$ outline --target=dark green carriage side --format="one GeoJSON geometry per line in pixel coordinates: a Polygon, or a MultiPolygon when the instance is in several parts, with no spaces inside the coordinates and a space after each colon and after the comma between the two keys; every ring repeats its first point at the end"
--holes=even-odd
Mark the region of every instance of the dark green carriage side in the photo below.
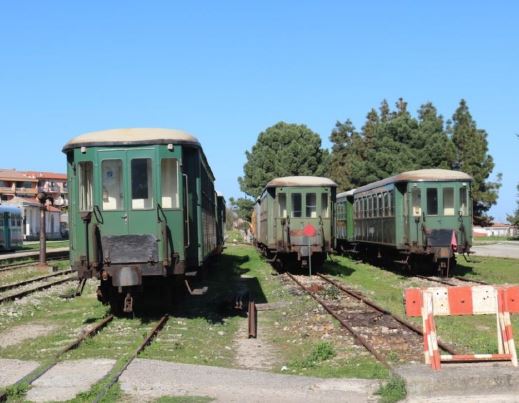
{"type": "Polygon", "coordinates": [[[338,202],[345,206],[341,211],[341,219],[337,221],[337,227],[341,234],[336,245],[339,250],[351,250],[363,252],[368,255],[408,261],[410,256],[429,256],[435,264],[439,262],[448,269],[450,259],[454,258],[454,252],[468,253],[471,247],[472,221],[472,205],[470,191],[471,177],[463,172],[435,169],[426,169],[406,172],[362,187],[341,195],[338,202]],[[346,208],[353,200],[353,209],[346,208]]]}
{"type": "Polygon", "coordinates": [[[218,247],[216,216],[216,198],[214,190],[214,178],[199,143],[194,137],[178,131],[162,129],[122,129],[88,134],[74,139],[64,147],[68,163],[68,183],[70,195],[69,217],[70,221],[70,250],[71,264],[79,273],[80,278],[99,277],[104,270],[113,280],[113,286],[130,286],[142,284],[142,277],[182,274],[189,268],[200,266],[218,247]]]}
{"type": "Polygon", "coordinates": [[[216,208],[217,238],[218,252],[221,251],[224,244],[225,238],[225,234],[226,212],[226,205],[225,200],[223,196],[216,194],[217,203],[216,208]]]}
{"type": "Polygon", "coordinates": [[[322,262],[327,253],[333,249],[335,241],[335,210],[336,184],[327,178],[307,177],[287,177],[275,179],[268,184],[259,199],[255,209],[256,227],[256,242],[266,255],[276,256],[280,259],[290,259],[300,264],[305,262],[309,255],[322,262]],[[305,229],[315,232],[310,235],[305,233],[305,229]]]}

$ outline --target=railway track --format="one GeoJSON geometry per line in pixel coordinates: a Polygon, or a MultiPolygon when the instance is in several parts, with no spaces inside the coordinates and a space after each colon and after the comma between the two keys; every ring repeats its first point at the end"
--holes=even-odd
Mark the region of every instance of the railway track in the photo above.
{"type": "Polygon", "coordinates": [[[169,319],[169,315],[165,314],[147,335],[143,341],[139,346],[124,363],[121,368],[109,377],[109,380],[106,384],[101,390],[96,397],[94,401],[96,403],[100,402],[106,395],[109,391],[112,386],[116,383],[122,374],[128,367],[131,363],[153,340],[164,326],[169,319]]]}
{"type": "MultiPolygon", "coordinates": [[[[55,355],[51,361],[40,366],[13,385],[15,387],[21,385],[30,385],[53,367],[60,362],[62,356],[66,353],[80,346],[82,342],[88,338],[93,337],[109,323],[113,320],[114,316],[110,315],[100,321],[87,331],[79,336],[73,341],[55,355]]],[[[7,401],[8,393],[4,391],[5,392],[0,393],[0,402],[7,401]]]]}
{"type": "Polygon", "coordinates": [[[449,279],[439,277],[429,276],[415,275],[414,277],[429,281],[438,283],[449,286],[462,286],[470,284],[481,285],[491,285],[483,281],[477,280],[468,279],[456,276],[448,278],[449,279]]]}
{"type": "MultiPolygon", "coordinates": [[[[0,304],[6,302],[14,300],[20,298],[38,291],[41,291],[47,289],[56,285],[62,284],[70,281],[77,280],[77,275],[73,274],[64,278],[44,283],[40,285],[26,289],[0,297],[0,304]]],[[[55,277],[59,275],[67,275],[65,273],[58,273],[48,276],[44,276],[37,279],[29,280],[22,282],[4,286],[4,287],[17,288],[22,287],[28,284],[38,281],[44,281],[49,278],[55,277]],[[20,284],[25,283],[27,284],[20,284]]],[[[73,271],[68,271],[67,273],[71,273],[73,271]]]]}
{"type": "MultiPolygon", "coordinates": [[[[38,263],[39,258],[36,256],[32,256],[25,259],[30,259],[30,261],[21,263],[0,264],[0,272],[2,272],[14,270],[33,266],[38,263]]],[[[68,260],[69,256],[69,251],[54,253],[49,257],[49,263],[59,261],[68,260]]]]}
{"type": "Polygon", "coordinates": [[[0,292],[4,292],[11,289],[16,288],[30,284],[36,282],[60,276],[74,272],[70,269],[66,269],[68,270],[63,270],[56,273],[51,274],[37,277],[11,284],[3,285],[0,286],[0,292]]]}
{"type": "MultiPolygon", "coordinates": [[[[423,332],[418,327],[404,319],[397,316],[361,295],[324,275],[318,275],[311,279],[306,276],[297,277],[287,272],[288,277],[292,280],[315,300],[344,327],[348,330],[357,341],[361,344],[383,365],[393,372],[392,362],[396,359],[401,362],[418,361],[423,361],[423,332]]],[[[455,350],[450,346],[440,341],[438,343],[440,348],[450,354],[456,354],[455,350]]]]}

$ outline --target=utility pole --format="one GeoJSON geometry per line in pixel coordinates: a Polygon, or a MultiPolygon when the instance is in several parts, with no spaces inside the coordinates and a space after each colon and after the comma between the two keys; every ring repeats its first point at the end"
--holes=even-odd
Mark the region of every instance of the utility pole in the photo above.
{"type": "Polygon", "coordinates": [[[39,239],[40,243],[39,254],[39,262],[38,267],[42,269],[49,268],[46,261],[46,213],[45,215],[46,207],[46,202],[49,200],[53,200],[44,192],[40,192],[37,196],[40,203],[40,230],[39,239]]]}

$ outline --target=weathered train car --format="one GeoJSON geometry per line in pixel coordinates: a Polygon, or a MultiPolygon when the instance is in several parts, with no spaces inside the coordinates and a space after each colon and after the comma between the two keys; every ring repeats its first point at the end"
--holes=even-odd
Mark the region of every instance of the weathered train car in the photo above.
{"type": "Polygon", "coordinates": [[[308,265],[310,257],[313,266],[318,267],[323,263],[328,253],[332,251],[334,243],[334,211],[336,191],[336,183],[327,178],[306,176],[294,176],[277,178],[269,182],[255,204],[254,221],[253,227],[256,246],[261,249],[266,256],[279,261],[286,267],[296,266],[300,267],[308,265]]]}
{"type": "Polygon", "coordinates": [[[338,195],[337,200],[337,250],[348,251],[378,258],[398,261],[411,265],[422,265],[430,262],[443,273],[447,273],[452,269],[455,262],[455,252],[465,253],[470,251],[472,235],[472,205],[470,189],[472,178],[463,172],[438,169],[423,169],[399,174],[338,195]]]}
{"type": "Polygon", "coordinates": [[[11,206],[0,205],[0,251],[7,251],[22,247],[23,245],[23,232],[22,228],[23,222],[21,209],[17,207],[11,206]]]}
{"type": "Polygon", "coordinates": [[[115,311],[123,307],[127,312],[132,310],[133,298],[148,287],[158,287],[167,296],[171,289],[171,278],[182,278],[186,272],[200,267],[213,254],[219,251],[222,240],[217,233],[217,217],[220,213],[214,186],[214,177],[198,140],[185,132],[175,130],[134,128],[102,131],[84,134],[70,140],[62,149],[67,156],[68,185],[70,196],[69,216],[70,224],[70,262],[82,280],[94,276],[102,280],[97,294],[101,301],[110,303],[115,311]]]}

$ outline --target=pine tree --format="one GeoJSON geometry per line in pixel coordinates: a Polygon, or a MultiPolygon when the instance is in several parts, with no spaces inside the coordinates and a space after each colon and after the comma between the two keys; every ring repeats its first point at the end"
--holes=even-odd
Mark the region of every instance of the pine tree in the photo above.
{"type": "Polygon", "coordinates": [[[292,124],[280,122],[260,133],[257,141],[250,152],[246,151],[247,161],[244,166],[244,175],[238,179],[242,191],[254,198],[258,197],[266,184],[271,180],[278,177],[297,175],[324,176],[328,171],[328,151],[321,148],[321,137],[304,125],[292,124]]]}
{"type": "Polygon", "coordinates": [[[452,126],[449,125],[449,130],[456,152],[453,167],[467,173],[473,177],[474,181],[472,185],[473,211],[474,223],[478,225],[489,225],[493,218],[486,214],[492,205],[496,204],[498,196],[498,191],[501,185],[501,175],[498,174],[498,179],[494,182],[487,181],[494,167],[493,159],[488,153],[487,133],[483,130],[478,128],[470,113],[466,101],[462,99],[452,118],[452,126]]]}

